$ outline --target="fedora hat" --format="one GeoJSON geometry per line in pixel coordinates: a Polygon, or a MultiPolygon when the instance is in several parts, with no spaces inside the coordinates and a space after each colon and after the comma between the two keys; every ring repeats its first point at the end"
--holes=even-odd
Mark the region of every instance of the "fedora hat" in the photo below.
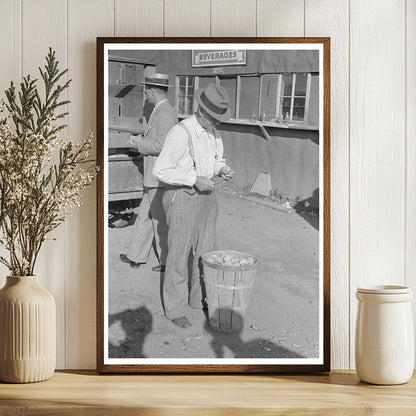
{"type": "Polygon", "coordinates": [[[147,76],[146,76],[144,81],[138,83],[141,85],[147,85],[159,87],[163,87],[167,88],[170,86],[169,81],[169,75],[167,74],[158,73],[154,73],[147,76]]]}
{"type": "Polygon", "coordinates": [[[223,87],[213,84],[209,84],[204,88],[198,89],[195,93],[195,98],[199,105],[212,117],[221,122],[227,121],[231,117],[231,113],[229,107],[229,102],[228,95],[226,91],[223,87]]]}

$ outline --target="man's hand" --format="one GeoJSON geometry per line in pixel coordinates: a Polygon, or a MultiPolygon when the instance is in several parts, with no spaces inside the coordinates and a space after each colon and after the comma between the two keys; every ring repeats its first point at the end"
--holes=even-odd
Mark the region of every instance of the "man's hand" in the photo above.
{"type": "Polygon", "coordinates": [[[197,176],[196,178],[195,187],[200,191],[212,191],[215,185],[213,181],[205,177],[201,176],[197,176]]]}
{"type": "Polygon", "coordinates": [[[131,135],[128,141],[128,145],[129,143],[132,147],[137,148],[137,143],[141,140],[142,136],[138,135],[140,136],[131,135]]]}
{"type": "Polygon", "coordinates": [[[219,174],[220,177],[227,181],[232,179],[235,173],[229,166],[225,165],[226,166],[223,166],[219,174]]]}

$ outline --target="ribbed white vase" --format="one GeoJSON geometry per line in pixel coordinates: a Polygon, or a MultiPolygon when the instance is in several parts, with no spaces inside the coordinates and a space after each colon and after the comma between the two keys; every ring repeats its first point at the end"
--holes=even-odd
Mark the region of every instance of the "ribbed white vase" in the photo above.
{"type": "Polygon", "coordinates": [[[0,381],[12,383],[25,383],[36,382],[48,379],[53,375],[56,364],[56,314],[54,297],[48,291],[40,286],[36,276],[24,276],[20,277],[8,276],[5,285],[0,291],[0,381]]]}

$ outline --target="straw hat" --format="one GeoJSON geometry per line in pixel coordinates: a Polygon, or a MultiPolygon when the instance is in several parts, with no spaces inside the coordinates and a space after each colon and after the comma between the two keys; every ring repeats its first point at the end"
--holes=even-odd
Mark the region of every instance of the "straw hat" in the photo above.
{"type": "Polygon", "coordinates": [[[223,87],[213,84],[209,84],[204,88],[198,89],[195,93],[195,98],[199,105],[212,117],[221,122],[227,121],[231,117],[231,113],[229,107],[229,102],[228,95],[226,91],[223,87]]]}
{"type": "Polygon", "coordinates": [[[169,81],[169,75],[167,74],[158,73],[154,73],[145,77],[145,79],[143,82],[139,82],[139,84],[143,85],[147,85],[159,87],[163,87],[167,88],[170,86],[169,81]]]}

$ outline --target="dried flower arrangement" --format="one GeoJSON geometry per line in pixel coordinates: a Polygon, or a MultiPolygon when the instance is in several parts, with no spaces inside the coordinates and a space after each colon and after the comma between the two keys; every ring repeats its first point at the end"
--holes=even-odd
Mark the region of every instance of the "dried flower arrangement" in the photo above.
{"type": "Polygon", "coordinates": [[[34,272],[35,263],[42,245],[49,233],[61,224],[70,213],[70,208],[81,205],[81,193],[94,179],[97,168],[94,160],[90,159],[89,152],[93,145],[92,132],[78,144],[60,138],[59,133],[67,125],[59,121],[69,113],[60,110],[70,102],[59,98],[68,87],[71,80],[59,84],[67,70],[61,71],[54,52],[50,47],[44,70],[39,69],[44,85],[44,95],[39,93],[36,79],[31,79],[30,74],[23,78],[18,92],[12,82],[6,93],[7,102],[2,102],[0,106],[0,246],[4,246],[9,252],[9,259],[0,255],[0,262],[7,266],[12,276],[31,276],[34,272]]]}

